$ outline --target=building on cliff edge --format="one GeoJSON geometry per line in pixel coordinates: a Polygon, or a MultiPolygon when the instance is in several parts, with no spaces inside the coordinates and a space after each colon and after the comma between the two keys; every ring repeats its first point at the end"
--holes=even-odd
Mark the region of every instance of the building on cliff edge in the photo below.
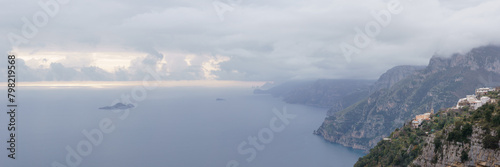
{"type": "Polygon", "coordinates": [[[496,90],[495,88],[480,88],[476,89],[475,95],[467,95],[466,98],[461,98],[457,103],[457,105],[452,109],[460,109],[467,106],[475,110],[487,103],[492,101],[493,100],[488,97],[484,96],[485,95],[489,92],[493,91],[497,91],[496,90]]]}

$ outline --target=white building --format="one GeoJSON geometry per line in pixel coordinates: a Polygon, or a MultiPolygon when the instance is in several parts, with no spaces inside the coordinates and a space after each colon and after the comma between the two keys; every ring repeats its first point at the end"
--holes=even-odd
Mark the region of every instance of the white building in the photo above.
{"type": "Polygon", "coordinates": [[[480,98],[480,101],[483,103],[481,104],[485,104],[490,101],[491,98],[486,96],[484,96],[480,98]]]}
{"type": "Polygon", "coordinates": [[[459,99],[455,108],[453,109],[458,109],[462,108],[466,106],[471,106],[469,107],[475,110],[487,103],[492,99],[488,98],[490,97],[482,96],[487,94],[487,92],[494,91],[496,90],[492,88],[478,88],[480,89],[476,89],[476,94],[474,95],[467,95],[466,98],[459,99]],[[477,99],[477,97],[482,97],[479,99],[477,99]]]}
{"type": "Polygon", "coordinates": [[[487,94],[487,93],[491,91],[495,91],[495,88],[478,88],[477,90],[476,88],[476,92],[475,95],[479,96],[483,96],[487,94]]]}
{"type": "Polygon", "coordinates": [[[422,122],[422,120],[416,120],[416,119],[412,121],[412,127],[414,128],[418,128],[419,126],[422,122]]]}

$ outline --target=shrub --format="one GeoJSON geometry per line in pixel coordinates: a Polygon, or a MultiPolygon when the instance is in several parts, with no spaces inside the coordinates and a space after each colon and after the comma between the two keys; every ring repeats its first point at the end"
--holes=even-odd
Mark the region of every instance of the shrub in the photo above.
{"type": "Polygon", "coordinates": [[[484,116],[487,122],[490,122],[491,120],[492,115],[493,111],[494,110],[488,109],[487,108],[484,112],[484,116]]]}
{"type": "Polygon", "coordinates": [[[461,161],[462,163],[469,160],[469,158],[468,153],[464,150],[463,149],[461,156],[461,161]]]}
{"type": "MultiPolygon", "coordinates": [[[[452,130],[454,131],[449,132],[447,139],[447,141],[465,142],[469,142],[468,137],[472,135],[473,129],[472,125],[469,123],[468,123],[460,127],[461,126],[457,126],[452,130]]],[[[460,123],[458,122],[455,124],[459,125],[460,123]]]]}
{"type": "Polygon", "coordinates": [[[438,160],[438,155],[436,155],[438,154],[434,155],[433,159],[431,161],[432,164],[436,164],[438,160]]]}
{"type": "Polygon", "coordinates": [[[434,140],[434,148],[435,148],[434,152],[437,153],[439,150],[440,152],[440,148],[442,147],[442,142],[437,136],[434,140]]]}
{"type": "Polygon", "coordinates": [[[487,134],[483,139],[483,146],[484,148],[493,149],[498,149],[499,147],[498,142],[498,138],[490,135],[491,134],[487,134]]]}
{"type": "Polygon", "coordinates": [[[465,138],[466,138],[472,135],[473,129],[472,125],[469,123],[468,123],[462,127],[462,137],[465,138]]]}
{"type": "Polygon", "coordinates": [[[500,125],[500,114],[496,114],[493,118],[492,120],[493,126],[497,126],[500,125]]]}
{"type": "Polygon", "coordinates": [[[448,133],[447,141],[459,141],[460,139],[460,134],[456,131],[452,131],[448,133]]]}

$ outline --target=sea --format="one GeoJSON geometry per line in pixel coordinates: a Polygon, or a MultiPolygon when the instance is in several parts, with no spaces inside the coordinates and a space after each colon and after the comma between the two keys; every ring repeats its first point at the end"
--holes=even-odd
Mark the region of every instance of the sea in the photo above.
{"type": "Polygon", "coordinates": [[[205,87],[201,86],[183,87],[161,87],[151,90],[124,86],[111,88],[77,87],[19,87],[16,93],[15,131],[15,160],[9,157],[11,143],[8,128],[10,121],[9,108],[2,105],[4,109],[0,116],[0,147],[0,167],[7,167],[145,167],[312,167],[339,167],[352,166],[364,153],[360,150],[356,150],[328,142],[312,133],[322,124],[328,109],[295,104],[287,104],[279,98],[268,95],[257,95],[252,93],[253,89],[245,87],[205,87]],[[134,108],[123,110],[101,110],[100,107],[111,106],[118,102],[134,104],[134,108]]]}

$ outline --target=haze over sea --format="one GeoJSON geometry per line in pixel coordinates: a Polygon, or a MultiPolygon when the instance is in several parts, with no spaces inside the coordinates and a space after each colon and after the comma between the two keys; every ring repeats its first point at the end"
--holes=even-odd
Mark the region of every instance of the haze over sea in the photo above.
{"type": "MultiPolygon", "coordinates": [[[[82,141],[89,141],[82,132],[99,128],[101,119],[111,120],[114,130],[109,133],[103,133],[103,140],[97,145],[92,145],[91,150],[79,150],[90,152],[88,156],[81,156],[81,163],[77,166],[102,167],[224,167],[232,160],[239,162],[239,166],[274,167],[280,166],[295,167],[311,166],[315,167],[352,166],[358,158],[364,154],[360,151],[329,143],[311,133],[322,123],[327,109],[310,107],[301,105],[286,104],[281,99],[266,95],[254,95],[251,88],[227,87],[223,88],[211,87],[163,87],[147,92],[146,99],[135,103],[136,108],[130,109],[128,115],[124,117],[124,112],[114,112],[97,108],[111,105],[123,95],[129,94],[133,87],[124,86],[113,88],[73,87],[61,88],[35,87],[21,87],[18,92],[17,135],[16,160],[4,162],[5,166],[50,166],[56,161],[66,166],[67,146],[78,151],[77,145],[82,141]],[[264,147],[258,149],[251,145],[248,138],[254,136],[258,138],[259,132],[269,130],[271,120],[278,118],[273,109],[281,113],[286,112],[297,116],[286,125],[280,120],[274,122],[276,126],[283,125],[283,130],[272,133],[272,137],[262,133],[268,144],[257,141],[264,147]],[[241,154],[237,147],[246,142],[242,149],[256,151],[255,158],[251,158],[252,153],[241,154]],[[226,100],[216,101],[217,97],[226,100]]],[[[0,131],[3,141],[7,132],[3,127],[0,131]]],[[[1,119],[1,125],[7,125],[6,119],[1,119]]],[[[3,156],[7,156],[6,150],[2,149],[3,156]]],[[[2,141],[3,149],[8,145],[2,141]]]]}

